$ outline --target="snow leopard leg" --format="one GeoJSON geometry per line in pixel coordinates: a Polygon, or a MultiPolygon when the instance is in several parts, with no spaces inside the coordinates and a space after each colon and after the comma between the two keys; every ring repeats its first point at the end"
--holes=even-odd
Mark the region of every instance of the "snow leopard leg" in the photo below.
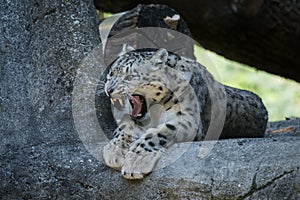
{"type": "Polygon", "coordinates": [[[189,125],[188,121],[172,121],[160,125],[156,128],[152,128],[148,129],[144,135],[133,143],[126,154],[124,162],[122,168],[122,174],[125,178],[130,179],[140,179],[151,172],[155,166],[158,160],[161,156],[165,149],[175,143],[180,142],[187,141],[191,141],[195,138],[196,134],[192,134],[197,132],[194,127],[189,129],[189,125]]]}
{"type": "Polygon", "coordinates": [[[103,157],[105,162],[108,166],[116,169],[120,169],[124,161],[125,156],[128,151],[131,144],[139,137],[138,133],[142,133],[143,129],[135,124],[132,120],[127,117],[127,118],[123,119],[117,128],[115,129],[114,134],[114,138],[104,147],[103,152],[103,157]]]}

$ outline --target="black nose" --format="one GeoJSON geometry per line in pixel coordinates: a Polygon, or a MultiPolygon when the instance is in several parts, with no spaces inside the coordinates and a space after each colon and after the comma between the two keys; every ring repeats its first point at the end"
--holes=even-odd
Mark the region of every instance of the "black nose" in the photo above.
{"type": "Polygon", "coordinates": [[[114,90],[112,88],[108,88],[106,91],[106,93],[110,98],[111,94],[111,92],[112,94],[114,90]]]}

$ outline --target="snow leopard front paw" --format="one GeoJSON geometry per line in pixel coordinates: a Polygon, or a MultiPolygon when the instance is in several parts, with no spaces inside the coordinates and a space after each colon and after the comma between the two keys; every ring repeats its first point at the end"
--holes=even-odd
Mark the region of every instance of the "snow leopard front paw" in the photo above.
{"type": "Polygon", "coordinates": [[[103,152],[103,157],[106,164],[108,166],[112,168],[119,169],[121,169],[122,166],[124,161],[125,156],[128,151],[128,147],[121,146],[117,139],[113,139],[104,147],[103,152]]]}
{"type": "Polygon", "coordinates": [[[163,151],[163,149],[151,149],[143,148],[139,146],[139,147],[132,149],[132,146],[125,156],[125,159],[122,168],[122,174],[124,178],[129,179],[141,179],[152,171],[161,155],[163,151]]]}

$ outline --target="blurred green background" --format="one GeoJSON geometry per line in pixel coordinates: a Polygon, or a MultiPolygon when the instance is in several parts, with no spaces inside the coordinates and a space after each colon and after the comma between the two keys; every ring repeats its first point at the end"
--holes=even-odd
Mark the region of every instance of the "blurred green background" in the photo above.
{"type": "Polygon", "coordinates": [[[269,121],[283,120],[287,117],[300,117],[300,84],[294,81],[270,74],[263,71],[259,71],[254,68],[235,62],[228,60],[221,56],[197,46],[195,46],[195,54],[197,58],[197,61],[204,65],[215,77],[219,81],[226,85],[243,89],[249,90],[259,95],[262,99],[269,113],[269,121]]]}

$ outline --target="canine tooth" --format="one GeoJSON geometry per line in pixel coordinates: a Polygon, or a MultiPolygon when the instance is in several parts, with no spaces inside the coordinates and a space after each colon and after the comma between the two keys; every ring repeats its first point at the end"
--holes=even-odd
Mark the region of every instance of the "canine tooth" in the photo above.
{"type": "Polygon", "coordinates": [[[111,103],[114,105],[114,99],[110,98],[111,103]]]}
{"type": "Polygon", "coordinates": [[[121,106],[124,106],[123,101],[120,97],[118,100],[121,106]]]}

